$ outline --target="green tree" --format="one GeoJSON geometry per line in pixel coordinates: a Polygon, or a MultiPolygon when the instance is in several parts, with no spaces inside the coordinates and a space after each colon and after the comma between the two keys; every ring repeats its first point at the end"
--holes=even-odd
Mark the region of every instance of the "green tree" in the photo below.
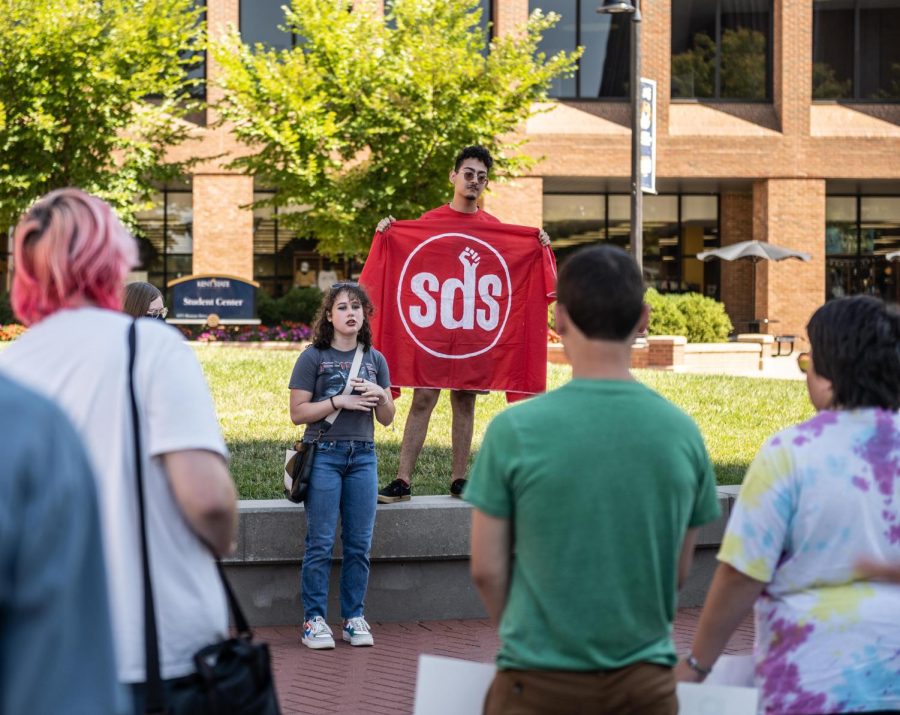
{"type": "Polygon", "coordinates": [[[397,0],[389,4],[387,22],[368,4],[345,1],[295,0],[286,13],[286,28],[301,38],[293,50],[277,51],[243,45],[236,31],[212,45],[211,52],[222,68],[223,99],[216,108],[251,152],[231,165],[255,176],[260,184],[278,189],[273,199],[263,203],[295,207],[284,219],[291,228],[317,238],[320,252],[330,255],[364,255],[377,220],[385,216],[412,217],[447,200],[447,174],[457,150],[466,144],[483,143],[497,158],[495,176],[516,176],[533,163],[511,135],[532,112],[534,101],[544,99],[552,78],[572,72],[579,52],[548,57],[537,50],[540,36],[559,19],[536,12],[519,32],[495,39],[487,52],[476,0],[397,0]]]}
{"type": "Polygon", "coordinates": [[[183,172],[185,165],[164,162],[166,148],[188,137],[191,125],[182,118],[195,107],[188,98],[191,86],[186,73],[204,42],[199,13],[191,0],[11,0],[0,13],[0,228],[12,225],[27,206],[46,191],[63,186],[78,186],[108,200],[127,223],[132,220],[136,199],[148,197],[154,180],[163,180],[183,172]]]}

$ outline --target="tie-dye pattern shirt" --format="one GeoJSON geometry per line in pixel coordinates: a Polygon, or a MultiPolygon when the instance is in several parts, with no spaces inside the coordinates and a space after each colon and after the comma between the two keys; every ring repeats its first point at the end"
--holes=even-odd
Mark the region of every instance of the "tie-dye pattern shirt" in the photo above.
{"type": "Polygon", "coordinates": [[[756,683],[760,690],[761,711],[768,715],[851,712],[900,709],[900,586],[855,580],[853,564],[860,556],[900,563],[900,413],[874,409],[822,412],[809,420],[779,433],[764,445],[748,471],[729,522],[718,558],[746,575],[768,584],[755,606],[756,636],[756,683]]]}

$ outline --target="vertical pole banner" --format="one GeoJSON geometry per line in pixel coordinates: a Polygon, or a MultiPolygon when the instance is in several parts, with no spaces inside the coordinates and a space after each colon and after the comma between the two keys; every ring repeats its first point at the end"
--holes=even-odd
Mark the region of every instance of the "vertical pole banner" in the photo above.
{"type": "Polygon", "coordinates": [[[642,192],[656,194],[656,157],[657,149],[656,132],[657,122],[656,117],[657,85],[655,80],[641,78],[640,83],[640,184],[642,192]]]}

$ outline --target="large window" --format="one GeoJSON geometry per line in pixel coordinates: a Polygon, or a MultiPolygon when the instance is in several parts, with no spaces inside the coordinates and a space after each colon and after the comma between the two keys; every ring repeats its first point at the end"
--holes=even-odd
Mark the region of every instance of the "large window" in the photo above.
{"type": "MultiPolygon", "coordinates": [[[[699,251],[719,245],[718,214],[718,197],[714,195],[653,195],[644,197],[643,239],[644,243],[644,271],[647,282],[661,292],[697,292],[717,298],[720,294],[718,261],[701,262],[695,257],[699,251]]],[[[620,194],[561,194],[544,194],[544,227],[553,240],[554,251],[559,261],[583,245],[609,242],[630,251],[630,196],[620,194]]]]}
{"type": "MultiPolygon", "coordinates": [[[[188,77],[192,82],[189,92],[191,97],[202,100],[206,99],[206,50],[193,50],[183,54],[185,58],[191,62],[186,69],[188,77]]],[[[202,9],[202,11],[198,18],[198,26],[201,30],[201,35],[205,35],[207,13],[205,0],[194,0],[194,7],[202,9]]]]}
{"type": "Polygon", "coordinates": [[[572,77],[554,79],[549,93],[552,97],[575,99],[624,99],[628,97],[630,52],[630,15],[616,14],[600,14],[596,12],[600,0],[529,0],[529,12],[540,8],[544,13],[555,12],[561,16],[559,23],[544,34],[539,49],[549,57],[561,51],[573,52],[580,46],[584,46],[584,53],[579,61],[576,74],[572,77]]]}
{"type": "MultiPolygon", "coordinates": [[[[285,226],[285,216],[291,212],[291,208],[256,205],[253,210],[253,279],[271,296],[280,297],[294,287],[312,287],[327,288],[334,282],[358,277],[361,266],[351,259],[341,260],[332,260],[317,254],[316,243],[312,238],[300,238],[296,232],[285,226]]],[[[273,198],[274,191],[261,190],[254,193],[254,203],[273,198]]]]}
{"type": "Polygon", "coordinates": [[[242,40],[245,44],[253,46],[258,43],[268,48],[281,50],[290,49],[295,46],[297,38],[294,34],[283,29],[286,23],[285,15],[282,7],[291,4],[285,0],[241,0],[239,12],[239,28],[242,40]]]}
{"type": "Polygon", "coordinates": [[[676,98],[687,98],[746,101],[768,100],[771,96],[771,74],[772,0],[672,0],[672,32],[671,97],[676,98]]]}
{"type": "Polygon", "coordinates": [[[153,197],[152,208],[136,213],[137,227],[135,234],[139,241],[140,255],[140,264],[135,270],[147,272],[147,280],[165,292],[168,281],[192,274],[193,229],[192,192],[190,188],[164,188],[153,197]]]}
{"type": "Polygon", "coordinates": [[[855,294],[871,294],[896,303],[900,300],[900,288],[896,273],[900,266],[900,262],[890,263],[886,260],[886,254],[900,250],[900,197],[856,196],[828,196],[826,205],[826,299],[855,294]]]}
{"type": "Polygon", "coordinates": [[[900,0],[817,0],[814,5],[813,42],[813,98],[867,101],[900,101],[900,0]]]}

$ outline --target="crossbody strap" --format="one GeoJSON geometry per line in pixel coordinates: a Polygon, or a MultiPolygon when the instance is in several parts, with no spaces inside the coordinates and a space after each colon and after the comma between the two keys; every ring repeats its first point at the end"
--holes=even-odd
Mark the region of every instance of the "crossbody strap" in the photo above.
{"type": "MultiPolygon", "coordinates": [[[[351,382],[357,377],[360,369],[363,355],[363,346],[357,343],[356,351],[351,366],[345,386],[341,394],[346,395],[351,393],[353,389],[351,382]]],[[[330,426],[334,423],[341,411],[340,407],[328,415],[325,420],[330,426]]]]}
{"type": "Polygon", "coordinates": [[[138,511],[142,560],[142,570],[144,594],[145,673],[146,693],[145,713],[165,713],[165,698],[161,679],[155,611],[149,561],[142,463],[142,451],[138,409],[135,391],[134,377],[136,358],[136,321],[132,321],[128,335],[128,376],[132,421],[138,511]]]}

